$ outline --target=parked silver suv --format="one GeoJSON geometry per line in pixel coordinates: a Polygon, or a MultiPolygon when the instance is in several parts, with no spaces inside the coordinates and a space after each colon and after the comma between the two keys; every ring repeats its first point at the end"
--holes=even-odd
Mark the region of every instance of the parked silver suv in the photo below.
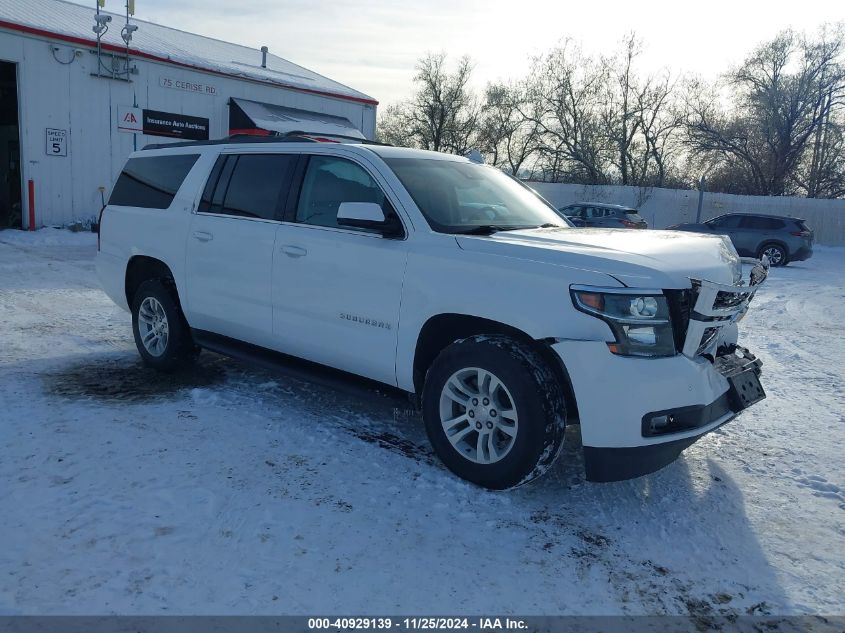
{"type": "Polygon", "coordinates": [[[810,230],[802,219],[787,217],[753,214],[725,214],[700,224],[689,223],[672,226],[668,229],[723,235],[728,235],[740,256],[761,258],[765,254],[772,266],[783,266],[792,261],[801,261],[811,258],[813,251],[814,232],[810,230]]]}

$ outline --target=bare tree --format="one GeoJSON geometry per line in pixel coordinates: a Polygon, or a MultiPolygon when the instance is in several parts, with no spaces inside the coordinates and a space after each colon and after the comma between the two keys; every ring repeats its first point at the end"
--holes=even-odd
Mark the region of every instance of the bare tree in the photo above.
{"type": "Polygon", "coordinates": [[[417,90],[408,102],[388,107],[381,119],[378,132],[379,138],[388,142],[433,150],[463,154],[473,147],[478,124],[479,110],[477,100],[468,86],[471,77],[472,65],[468,57],[461,58],[453,72],[447,70],[447,56],[443,53],[428,55],[419,60],[414,81],[417,90]]]}
{"type": "Polygon", "coordinates": [[[837,118],[830,113],[825,122],[818,130],[813,149],[808,158],[799,168],[795,176],[796,185],[807,197],[824,198],[836,198],[845,197],[845,113],[840,113],[837,118]]]}
{"type": "Polygon", "coordinates": [[[688,130],[689,144],[693,151],[722,157],[721,168],[743,176],[743,192],[764,195],[782,195],[790,193],[789,187],[817,131],[845,90],[845,73],[841,60],[845,44],[842,27],[831,31],[823,31],[818,39],[812,40],[788,30],[758,48],[742,65],[727,76],[725,84],[736,98],[734,110],[725,111],[713,96],[700,90],[691,103],[688,130]]]}
{"type": "Polygon", "coordinates": [[[641,52],[641,45],[635,34],[630,33],[623,42],[622,48],[615,58],[604,59],[607,80],[605,104],[603,115],[606,134],[615,151],[613,162],[619,174],[621,185],[639,184],[641,177],[637,172],[638,164],[634,157],[634,153],[644,153],[637,146],[642,143],[638,135],[642,121],[642,109],[647,86],[640,86],[634,71],[634,62],[641,52]]]}
{"type": "Polygon", "coordinates": [[[529,100],[520,107],[523,117],[537,125],[540,137],[538,168],[545,178],[598,184],[616,182],[624,185],[645,186],[664,186],[672,169],[670,163],[677,151],[679,134],[683,120],[673,99],[674,83],[669,72],[641,77],[636,70],[636,62],[643,47],[634,33],[626,37],[616,55],[598,60],[583,56],[569,41],[535,64],[529,100]]]}
{"type": "Polygon", "coordinates": [[[415,146],[414,140],[411,137],[408,121],[407,104],[392,104],[380,112],[377,122],[376,133],[376,139],[380,142],[398,146],[415,146]]]}
{"type": "Polygon", "coordinates": [[[490,163],[512,173],[549,181],[594,184],[618,183],[638,187],[688,186],[706,171],[710,190],[763,195],[845,196],[845,23],[810,38],[787,30],[755,50],[747,59],[714,86],[662,72],[647,75],[637,69],[643,43],[631,32],[614,55],[599,58],[587,56],[570,40],[534,61],[527,79],[513,83],[490,83],[480,100],[469,87],[473,66],[466,56],[451,66],[445,54],[429,54],[418,61],[412,98],[382,111],[377,131],[379,139],[396,144],[463,154],[472,148],[480,148],[490,163]]]}
{"type": "Polygon", "coordinates": [[[527,107],[524,85],[491,84],[486,88],[484,104],[481,109],[479,141],[479,148],[485,155],[489,164],[503,168],[516,176],[537,154],[540,147],[540,131],[537,122],[524,117],[521,110],[527,107]]]}
{"type": "Polygon", "coordinates": [[[602,110],[605,96],[606,66],[584,55],[570,40],[544,57],[535,61],[526,100],[520,110],[525,120],[537,126],[541,139],[539,151],[541,156],[541,171],[546,172],[544,178],[557,180],[563,178],[571,181],[595,184],[609,182],[612,150],[603,131],[602,110]]]}
{"type": "MultiPolygon", "coordinates": [[[[639,132],[642,136],[643,146],[637,167],[640,185],[646,184],[658,187],[663,187],[670,183],[670,179],[678,170],[679,156],[681,152],[680,137],[685,119],[683,108],[675,97],[676,91],[675,83],[668,71],[661,75],[650,79],[647,85],[638,95],[639,132]]],[[[679,181],[676,175],[674,183],[679,181]]]]}

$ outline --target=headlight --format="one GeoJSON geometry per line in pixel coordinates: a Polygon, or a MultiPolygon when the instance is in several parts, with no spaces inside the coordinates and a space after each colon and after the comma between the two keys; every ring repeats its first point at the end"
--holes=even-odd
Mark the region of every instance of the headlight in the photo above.
{"type": "Polygon", "coordinates": [[[608,343],[609,350],[616,354],[628,356],[672,356],[676,353],[668,303],[662,291],[625,288],[616,289],[573,286],[571,292],[574,306],[579,310],[603,320],[610,326],[615,338],[614,343],[608,343]]]}

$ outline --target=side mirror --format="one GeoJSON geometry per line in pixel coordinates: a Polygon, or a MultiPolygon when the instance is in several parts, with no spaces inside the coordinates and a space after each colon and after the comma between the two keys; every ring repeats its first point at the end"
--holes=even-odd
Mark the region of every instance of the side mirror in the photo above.
{"type": "Polygon", "coordinates": [[[384,236],[394,237],[402,233],[401,224],[396,216],[386,217],[382,207],[376,203],[362,202],[344,202],[339,205],[337,216],[337,225],[379,231],[384,236]]]}

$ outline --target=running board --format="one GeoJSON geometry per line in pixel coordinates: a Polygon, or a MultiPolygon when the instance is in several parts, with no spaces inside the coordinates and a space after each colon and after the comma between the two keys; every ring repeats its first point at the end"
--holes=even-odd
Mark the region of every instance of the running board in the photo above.
{"type": "Polygon", "coordinates": [[[406,406],[411,394],[395,387],[340,370],[210,332],[191,328],[193,341],[202,348],[215,353],[236,359],[257,367],[292,378],[321,386],[356,397],[374,396],[398,399],[406,406]]]}

